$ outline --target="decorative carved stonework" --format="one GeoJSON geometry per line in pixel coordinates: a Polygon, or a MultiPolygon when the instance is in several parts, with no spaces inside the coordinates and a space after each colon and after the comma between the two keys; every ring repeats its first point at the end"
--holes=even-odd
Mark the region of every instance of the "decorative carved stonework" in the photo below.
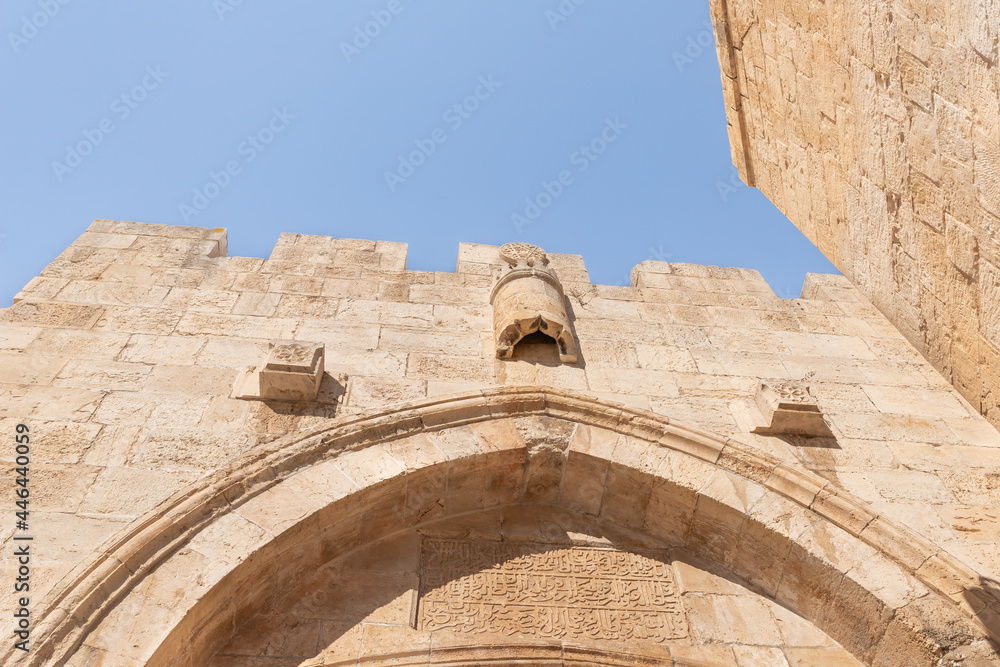
{"type": "Polygon", "coordinates": [[[649,555],[598,548],[497,542],[479,542],[426,539],[423,544],[418,624],[423,631],[448,629],[457,632],[560,639],[579,639],[662,643],[688,636],[688,623],[670,566],[649,555]]]}
{"type": "Polygon", "coordinates": [[[234,397],[251,400],[268,400],[298,402],[313,401],[324,403],[336,403],[339,396],[343,395],[347,376],[335,378],[324,372],[325,348],[323,344],[302,341],[278,340],[272,342],[267,358],[262,366],[251,366],[241,373],[234,386],[234,397]]]}
{"type": "Polygon", "coordinates": [[[288,400],[297,401],[314,399],[317,395],[324,370],[324,344],[290,341],[276,341],[272,344],[266,363],[260,374],[260,390],[263,397],[278,400],[288,400]]]}
{"type": "Polygon", "coordinates": [[[578,356],[576,343],[571,327],[562,286],[556,274],[549,268],[547,255],[541,248],[527,243],[510,243],[501,247],[500,256],[504,263],[491,292],[490,301],[494,311],[494,329],[497,358],[511,359],[515,347],[524,337],[537,331],[551,338],[558,347],[560,361],[564,363],[576,363],[578,356]]]}
{"type": "Polygon", "coordinates": [[[533,266],[538,263],[544,266],[547,265],[548,261],[545,251],[539,247],[531,244],[519,242],[505,244],[500,249],[500,257],[511,266],[516,266],[519,262],[523,261],[529,266],[533,266]]]}
{"type": "Polygon", "coordinates": [[[320,344],[304,344],[296,342],[275,343],[270,352],[266,368],[272,370],[302,372],[308,372],[317,360],[322,358],[324,346],[320,344]]]}
{"type": "Polygon", "coordinates": [[[760,414],[760,420],[753,432],[764,434],[776,434],[810,436],[829,436],[830,432],[823,419],[823,415],[816,399],[806,385],[792,382],[763,382],[759,383],[754,402],[760,414]]]}

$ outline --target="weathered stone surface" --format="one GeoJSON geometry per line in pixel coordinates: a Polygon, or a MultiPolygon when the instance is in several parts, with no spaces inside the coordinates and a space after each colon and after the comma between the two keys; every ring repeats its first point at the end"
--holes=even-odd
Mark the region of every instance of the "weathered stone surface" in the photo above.
{"type": "Polygon", "coordinates": [[[270,344],[267,359],[261,364],[246,368],[237,379],[233,389],[233,398],[299,402],[317,400],[324,377],[325,348],[323,344],[291,340],[277,340],[270,344]]]}
{"type": "Polygon", "coordinates": [[[494,311],[494,332],[497,358],[512,359],[516,347],[524,338],[536,333],[555,342],[559,361],[572,364],[578,362],[577,345],[569,317],[566,312],[566,300],[559,278],[549,267],[548,257],[542,249],[525,243],[510,243],[500,248],[499,257],[504,267],[497,275],[489,299],[494,311]]]}
{"type": "MultiPolygon", "coordinates": [[[[405,271],[401,247],[287,234],[271,259],[209,257],[201,242],[219,243],[218,232],[102,222],[91,233],[136,236],[131,242],[92,236],[56,262],[93,262],[84,274],[53,278],[0,315],[0,428],[31,427],[39,609],[55,585],[67,587],[63,605],[82,617],[107,611],[91,639],[57,612],[37,636],[65,647],[80,638],[79,659],[103,659],[108,664],[164,664],[176,656],[200,665],[358,661],[536,660],[543,653],[567,664],[846,664],[904,656],[912,665],[950,644],[950,615],[900,613],[924,598],[994,628],[993,594],[980,583],[999,575],[1000,437],[843,277],[810,276],[802,300],[776,299],[753,271],[666,263],[639,267],[637,288],[591,285],[580,257],[548,255],[549,268],[567,288],[561,316],[574,332],[578,362],[565,364],[554,347],[523,339],[510,359],[498,358],[488,285],[502,261],[498,247],[463,244],[458,274],[405,271]],[[807,409],[830,429],[823,437],[757,432],[748,414],[761,383],[809,386],[807,409]],[[421,543],[519,545],[520,553],[468,571],[422,589],[421,543]],[[274,363],[273,371],[310,377],[301,400],[240,401],[229,396],[240,370],[274,363]],[[557,569],[575,559],[662,570],[654,588],[621,570],[597,577],[599,589],[557,569]],[[268,358],[272,340],[317,341],[303,360],[268,358]],[[325,373],[313,373],[317,346],[323,345],[325,373]],[[424,621],[480,630],[420,629],[424,621]],[[431,614],[437,590],[448,618],[431,614]],[[80,578],[62,578],[86,560],[80,578]]],[[[940,231],[951,244],[942,281],[968,275],[972,253],[960,219],[942,209],[940,231]]],[[[544,282],[523,304],[540,312],[557,301],[544,282]]],[[[948,160],[963,154],[959,113],[948,160]]],[[[952,345],[964,345],[973,327],[967,317],[952,345]]],[[[790,408],[779,400],[763,406],[772,418],[790,408]]],[[[858,205],[879,208],[870,184],[858,205]]],[[[13,513],[0,535],[10,553],[13,513]]],[[[10,447],[0,458],[12,470],[17,458],[10,447]]],[[[3,577],[16,565],[4,556],[3,577]]]]}
{"type": "MultiPolygon", "coordinates": [[[[962,0],[946,11],[920,6],[891,7],[850,0],[831,8],[775,2],[728,2],[712,0],[733,159],[744,181],[760,189],[978,410],[1000,426],[1000,417],[991,411],[1000,387],[996,376],[976,377],[986,355],[995,355],[999,344],[997,263],[1000,257],[1000,144],[997,95],[1000,84],[995,49],[999,8],[987,0],[962,0]]],[[[808,282],[802,296],[819,299],[834,295],[840,287],[808,282]]]]}
{"type": "Polygon", "coordinates": [[[830,435],[829,429],[823,421],[823,416],[816,399],[810,394],[809,387],[801,384],[785,382],[762,382],[758,387],[754,400],[754,404],[760,416],[759,425],[753,432],[765,434],[779,434],[818,437],[830,435]]]}

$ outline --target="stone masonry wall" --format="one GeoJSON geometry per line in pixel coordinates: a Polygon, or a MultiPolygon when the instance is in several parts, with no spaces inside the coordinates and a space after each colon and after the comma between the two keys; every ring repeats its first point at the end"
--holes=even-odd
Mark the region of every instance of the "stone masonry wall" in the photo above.
{"type": "MultiPolygon", "coordinates": [[[[578,364],[496,359],[489,294],[498,248],[461,243],[455,273],[407,271],[405,244],[282,234],[269,259],[226,257],[226,231],[98,220],[0,312],[0,432],[13,434],[16,423],[27,423],[33,435],[32,496],[35,600],[107,539],[182,487],[264,442],[344,413],[494,385],[538,384],[572,389],[648,409],[804,465],[941,545],[984,575],[1000,579],[1000,436],[847,280],[839,276],[809,275],[801,299],[779,299],[755,270],[646,262],[634,268],[632,287],[593,285],[581,256],[549,255],[567,295],[580,351],[578,364]],[[234,380],[244,367],[263,362],[270,340],[291,338],[326,344],[326,371],[349,377],[339,405],[306,406],[230,399],[234,380]],[[835,436],[817,443],[750,433],[742,414],[760,379],[807,380],[835,436]]],[[[13,504],[1,509],[5,577],[12,577],[13,504]]],[[[13,479],[13,447],[4,447],[1,458],[13,479]]]]}
{"type": "Polygon", "coordinates": [[[879,309],[960,392],[996,426],[1000,426],[1000,75],[997,40],[1000,35],[1000,4],[995,0],[840,0],[781,2],[774,0],[712,0],[733,157],[744,181],[759,188],[879,309]]]}

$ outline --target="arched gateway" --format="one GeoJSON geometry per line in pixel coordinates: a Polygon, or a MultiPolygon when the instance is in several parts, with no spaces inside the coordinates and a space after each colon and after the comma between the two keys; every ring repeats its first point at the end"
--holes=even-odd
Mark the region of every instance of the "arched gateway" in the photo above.
{"type": "Polygon", "coordinates": [[[531,664],[548,665],[723,664],[719,647],[739,657],[742,643],[780,646],[801,665],[996,665],[996,609],[980,589],[980,578],[933,544],[915,536],[810,472],[655,414],[568,392],[538,387],[507,387],[451,396],[333,420],[329,425],[263,446],[171,498],[131,526],[68,576],[41,608],[40,645],[25,665],[326,665],[531,664]]]}

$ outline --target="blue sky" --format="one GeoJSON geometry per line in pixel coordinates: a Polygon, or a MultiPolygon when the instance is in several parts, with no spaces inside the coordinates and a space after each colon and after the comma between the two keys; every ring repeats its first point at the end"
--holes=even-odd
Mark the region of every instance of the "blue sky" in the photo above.
{"type": "Polygon", "coordinates": [[[710,38],[708,3],[658,0],[450,0],[395,0],[273,3],[260,0],[173,0],[168,3],[65,0],[7,0],[0,11],[4,42],[0,47],[0,303],[4,304],[96,218],[228,228],[230,255],[266,257],[281,231],[409,242],[408,269],[454,271],[458,242],[533,242],[552,252],[583,254],[594,283],[626,284],[631,266],[648,259],[757,268],[781,296],[797,296],[805,273],[837,271],[757,190],[741,185],[731,164],[716,56],[710,38]]]}

